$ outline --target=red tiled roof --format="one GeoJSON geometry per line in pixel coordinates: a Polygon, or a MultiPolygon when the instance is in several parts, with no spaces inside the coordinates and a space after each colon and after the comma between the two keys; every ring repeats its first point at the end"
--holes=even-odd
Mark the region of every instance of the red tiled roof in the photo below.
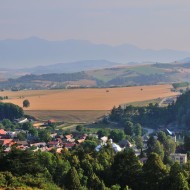
{"type": "Polygon", "coordinates": [[[9,145],[12,143],[13,139],[0,139],[0,144],[4,146],[5,145],[11,146],[9,145]]]}
{"type": "Polygon", "coordinates": [[[0,129],[0,135],[4,135],[8,133],[3,129],[0,129]]]}
{"type": "Polygon", "coordinates": [[[60,143],[57,141],[51,141],[47,143],[50,145],[56,145],[60,143]]]}
{"type": "Polygon", "coordinates": [[[75,143],[66,143],[64,144],[65,148],[71,148],[76,145],[75,144],[75,143]]]}
{"type": "Polygon", "coordinates": [[[25,150],[27,148],[25,146],[21,145],[19,146],[16,147],[16,148],[21,150],[25,150]]]}

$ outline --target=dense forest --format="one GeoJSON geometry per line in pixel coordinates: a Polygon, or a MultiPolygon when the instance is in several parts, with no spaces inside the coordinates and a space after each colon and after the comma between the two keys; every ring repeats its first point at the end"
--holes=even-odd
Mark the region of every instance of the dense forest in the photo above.
{"type": "Polygon", "coordinates": [[[64,150],[59,154],[52,152],[33,152],[29,150],[22,151],[12,147],[12,151],[7,154],[0,153],[0,186],[6,188],[12,189],[16,188],[29,189],[29,187],[33,189],[43,189],[54,190],[58,189],[73,190],[130,190],[128,189],[137,190],[145,189],[154,190],[160,190],[164,189],[173,190],[189,190],[188,184],[190,180],[190,170],[189,163],[181,166],[177,163],[173,163],[171,167],[164,165],[161,158],[158,154],[154,153],[149,154],[147,162],[143,165],[135,155],[131,149],[125,149],[125,151],[115,154],[115,153],[109,144],[103,148],[98,152],[94,151],[94,146],[85,146],[84,143],[81,147],[74,147],[72,151],[64,150]]]}

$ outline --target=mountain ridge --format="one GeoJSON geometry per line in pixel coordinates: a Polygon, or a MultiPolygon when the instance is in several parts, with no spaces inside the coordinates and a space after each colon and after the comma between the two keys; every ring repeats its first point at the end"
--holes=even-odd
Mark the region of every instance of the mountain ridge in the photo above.
{"type": "Polygon", "coordinates": [[[61,41],[51,41],[35,37],[28,38],[19,40],[6,39],[8,40],[0,40],[0,63],[2,67],[13,68],[33,67],[41,65],[44,66],[49,64],[62,63],[73,62],[87,60],[108,60],[111,62],[121,63],[134,62],[171,62],[176,60],[180,60],[190,56],[190,52],[185,51],[181,51],[166,49],[156,50],[139,48],[133,45],[129,44],[123,44],[115,46],[103,44],[96,44],[86,40],[76,40],[72,39],[61,41]]]}

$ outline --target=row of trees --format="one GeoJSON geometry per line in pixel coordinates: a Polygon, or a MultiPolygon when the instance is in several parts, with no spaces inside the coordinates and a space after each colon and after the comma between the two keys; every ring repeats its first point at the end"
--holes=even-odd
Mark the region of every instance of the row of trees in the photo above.
{"type": "Polygon", "coordinates": [[[8,96],[0,96],[0,100],[4,100],[8,99],[8,96]]]}

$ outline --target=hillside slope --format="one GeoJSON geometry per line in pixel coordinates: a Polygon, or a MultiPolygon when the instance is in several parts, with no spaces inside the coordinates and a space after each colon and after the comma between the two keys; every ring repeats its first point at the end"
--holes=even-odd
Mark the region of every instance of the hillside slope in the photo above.
{"type": "Polygon", "coordinates": [[[181,82],[185,81],[190,82],[190,63],[178,63],[164,64],[158,63],[156,64],[146,65],[142,65],[133,67],[129,67],[124,66],[108,68],[96,70],[92,70],[74,73],[57,73],[51,74],[33,75],[27,75],[20,77],[16,79],[8,79],[10,80],[0,82],[0,88],[7,89],[42,89],[62,88],[91,87],[102,87],[123,86],[144,85],[161,84],[168,83],[181,82]]]}

